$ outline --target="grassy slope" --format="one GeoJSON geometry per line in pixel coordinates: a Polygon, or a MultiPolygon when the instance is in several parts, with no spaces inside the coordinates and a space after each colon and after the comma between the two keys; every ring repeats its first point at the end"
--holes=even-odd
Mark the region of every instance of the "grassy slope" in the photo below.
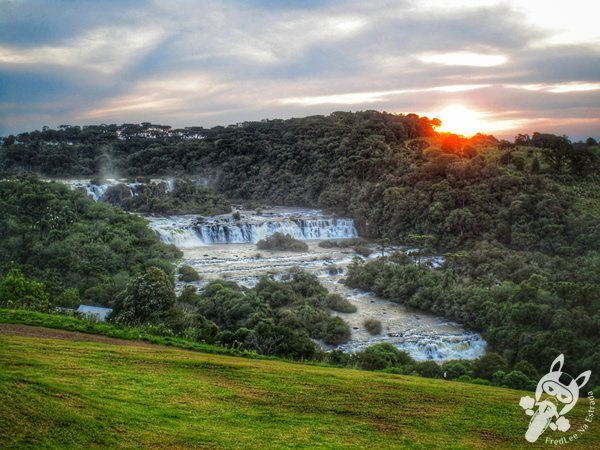
{"type": "Polygon", "coordinates": [[[143,328],[123,327],[103,322],[93,322],[79,318],[21,310],[13,310],[0,308],[0,323],[19,324],[81,332],[89,334],[129,340],[137,340],[161,345],[165,345],[208,353],[226,354],[256,358],[268,358],[253,352],[228,348],[223,346],[194,342],[174,337],[153,335],[143,328]]]}
{"type": "MultiPolygon", "coordinates": [[[[522,438],[528,421],[518,404],[521,393],[504,389],[354,370],[328,368],[193,352],[163,347],[150,348],[0,335],[0,448],[21,447],[71,448],[128,447],[173,448],[185,447],[240,448],[322,447],[331,448],[534,448],[522,438]]],[[[594,422],[592,428],[570,448],[592,448],[600,436],[594,422]]],[[[570,418],[573,424],[582,424],[587,402],[583,399],[570,418]]]]}

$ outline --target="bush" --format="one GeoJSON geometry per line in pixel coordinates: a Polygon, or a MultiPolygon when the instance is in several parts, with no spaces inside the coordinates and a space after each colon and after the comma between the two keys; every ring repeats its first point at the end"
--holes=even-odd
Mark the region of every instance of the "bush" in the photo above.
{"type": "Polygon", "coordinates": [[[503,380],[502,385],[512,389],[527,390],[531,390],[535,389],[537,383],[529,378],[529,377],[522,372],[514,370],[505,375],[503,380]]]}
{"type": "Polygon", "coordinates": [[[423,361],[415,364],[414,369],[419,376],[430,378],[441,378],[443,373],[442,368],[438,364],[433,361],[423,361]]]}
{"type": "Polygon", "coordinates": [[[77,309],[80,304],[80,298],[79,291],[74,288],[68,288],[63,291],[56,299],[56,305],[66,308],[77,309]]]}
{"type": "Polygon", "coordinates": [[[368,247],[361,245],[357,246],[356,245],[353,249],[354,251],[364,257],[369,257],[372,252],[368,247]]]}
{"type": "Polygon", "coordinates": [[[286,251],[308,251],[308,244],[294,238],[290,235],[277,232],[263,240],[257,241],[257,248],[263,250],[286,251]]]}
{"type": "Polygon", "coordinates": [[[524,374],[529,378],[535,380],[539,379],[540,377],[539,373],[532,364],[524,360],[522,360],[514,365],[513,370],[522,372],[524,374]]]}
{"type": "Polygon", "coordinates": [[[334,311],[344,313],[353,313],[357,311],[357,308],[345,298],[338,294],[330,293],[332,294],[327,295],[326,300],[327,307],[334,311]]]}
{"type": "Polygon", "coordinates": [[[0,283],[0,306],[12,309],[23,309],[35,311],[46,312],[51,309],[51,305],[49,301],[49,296],[43,283],[28,280],[18,268],[12,268],[0,283]]]}
{"type": "Polygon", "coordinates": [[[356,366],[364,370],[381,370],[386,368],[390,365],[383,356],[378,354],[370,353],[366,352],[360,352],[355,354],[353,358],[355,362],[356,366]]]}
{"type": "Polygon", "coordinates": [[[379,343],[366,348],[362,353],[376,355],[382,358],[386,361],[386,366],[390,367],[393,366],[405,366],[414,364],[415,362],[408,353],[400,350],[388,343],[379,343]]]}
{"type": "Polygon", "coordinates": [[[326,360],[329,364],[343,367],[348,365],[351,359],[350,355],[338,349],[334,349],[326,354],[326,360]]]}
{"type": "Polygon", "coordinates": [[[118,300],[112,313],[111,317],[124,324],[138,326],[143,324],[159,322],[160,315],[165,313],[174,306],[176,298],[173,285],[168,275],[160,269],[155,267],[149,267],[145,273],[133,279],[127,286],[126,290],[118,300]]]}
{"type": "Polygon", "coordinates": [[[455,379],[468,374],[468,369],[463,361],[446,361],[442,366],[442,371],[446,372],[447,379],[455,379]]]}
{"type": "Polygon", "coordinates": [[[329,275],[334,276],[338,274],[340,270],[340,269],[338,266],[334,265],[330,265],[329,267],[328,265],[327,271],[329,275]]]}
{"type": "Polygon", "coordinates": [[[357,246],[365,246],[367,243],[367,241],[361,238],[351,238],[353,239],[331,240],[324,240],[319,242],[318,246],[322,248],[347,248],[357,246]]]}
{"type": "Polygon", "coordinates": [[[184,265],[179,267],[178,272],[179,276],[179,280],[185,282],[190,282],[197,281],[201,280],[201,277],[196,270],[192,267],[188,265],[184,265]]]}
{"type": "Polygon", "coordinates": [[[456,379],[456,381],[473,384],[484,385],[489,385],[491,384],[489,380],[478,378],[474,378],[468,375],[462,375],[456,379]]]}
{"type": "Polygon", "coordinates": [[[508,371],[508,364],[506,360],[501,356],[496,353],[492,352],[488,353],[477,360],[473,364],[473,372],[476,377],[490,380],[495,372],[500,371],[508,371]]]}
{"type": "Polygon", "coordinates": [[[381,334],[382,330],[382,325],[380,321],[375,319],[368,319],[363,322],[363,325],[368,332],[372,335],[377,335],[381,334]]]}
{"type": "Polygon", "coordinates": [[[324,343],[331,345],[337,345],[342,344],[348,341],[351,335],[350,329],[347,323],[338,317],[333,317],[328,321],[325,329],[324,338],[324,343]]]}
{"type": "Polygon", "coordinates": [[[92,185],[99,186],[105,184],[106,184],[107,181],[101,177],[97,176],[95,176],[90,180],[90,184],[92,185]]]}

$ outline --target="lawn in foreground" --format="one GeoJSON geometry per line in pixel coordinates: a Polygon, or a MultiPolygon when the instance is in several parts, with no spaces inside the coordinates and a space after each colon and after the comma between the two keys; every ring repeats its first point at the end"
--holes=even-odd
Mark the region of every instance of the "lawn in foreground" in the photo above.
{"type": "MultiPolygon", "coordinates": [[[[505,389],[355,370],[328,368],[265,360],[255,360],[159,347],[118,346],[109,344],[0,335],[0,447],[98,448],[102,447],[195,448],[405,448],[548,448],[541,437],[537,445],[528,444],[523,438],[529,419],[518,405],[522,393],[505,389]]],[[[593,448],[600,436],[595,422],[570,448],[593,448]]],[[[588,401],[583,399],[569,417],[574,425],[583,423],[588,401]]],[[[548,436],[559,438],[563,434],[547,432],[548,436]]]]}

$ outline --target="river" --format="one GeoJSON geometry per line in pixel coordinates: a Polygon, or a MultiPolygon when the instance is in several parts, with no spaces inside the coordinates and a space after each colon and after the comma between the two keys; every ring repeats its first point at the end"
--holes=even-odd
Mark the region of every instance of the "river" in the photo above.
{"type": "MultiPolygon", "coordinates": [[[[184,253],[183,263],[194,267],[202,277],[201,282],[192,283],[201,288],[210,279],[223,278],[248,287],[253,287],[261,276],[268,275],[279,280],[291,267],[300,267],[316,275],[327,289],[342,295],[358,308],[356,313],[334,313],[350,324],[352,334],[349,342],[337,347],[346,352],[358,351],[378,342],[387,342],[408,353],[416,360],[434,360],[438,362],[454,359],[473,359],[485,354],[485,341],[476,333],[468,331],[456,323],[382,299],[371,293],[350,288],[341,283],[348,265],[357,254],[351,249],[328,249],[319,247],[319,241],[329,239],[346,239],[356,237],[357,233],[352,219],[331,217],[319,210],[294,208],[275,208],[258,213],[253,211],[240,211],[241,217],[238,221],[231,214],[207,218],[191,216],[149,217],[150,225],[160,236],[163,242],[176,244],[184,253]],[[305,252],[276,252],[257,250],[256,241],[276,232],[287,233],[307,243],[310,249],[305,252]],[[382,335],[371,336],[363,327],[363,322],[371,317],[382,322],[382,335]]],[[[377,257],[375,251],[370,257],[377,257]]],[[[178,290],[183,287],[179,281],[178,290]]],[[[322,345],[324,349],[333,348],[322,345]]]]}

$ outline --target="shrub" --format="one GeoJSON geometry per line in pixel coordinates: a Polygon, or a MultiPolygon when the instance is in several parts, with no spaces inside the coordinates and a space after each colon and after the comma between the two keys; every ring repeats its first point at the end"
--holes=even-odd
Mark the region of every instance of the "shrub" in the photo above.
{"type": "Polygon", "coordinates": [[[383,356],[378,354],[366,352],[360,352],[355,354],[353,359],[358,367],[364,370],[381,370],[386,368],[390,365],[383,356]]]}
{"type": "Polygon", "coordinates": [[[490,385],[490,381],[485,379],[478,378],[474,378],[468,375],[464,375],[457,378],[456,381],[468,383],[472,384],[485,385],[490,385]]]}
{"type": "Polygon", "coordinates": [[[540,378],[539,372],[537,370],[532,364],[525,360],[521,360],[514,365],[513,370],[515,371],[519,371],[526,375],[530,379],[536,380],[540,378]]]}
{"type": "Polygon", "coordinates": [[[145,273],[133,279],[127,286],[126,290],[118,300],[112,313],[110,318],[115,318],[120,322],[130,325],[140,325],[154,322],[160,315],[165,313],[174,306],[176,298],[171,280],[165,272],[158,268],[154,267],[149,267],[145,273]]]}
{"type": "Polygon", "coordinates": [[[326,299],[326,303],[329,308],[334,311],[344,313],[353,313],[357,311],[357,307],[352,304],[345,298],[338,294],[332,294],[327,295],[326,299]]]}
{"type": "Polygon", "coordinates": [[[379,343],[366,348],[362,353],[377,355],[386,361],[386,366],[405,366],[414,364],[415,361],[411,358],[409,354],[400,350],[388,343],[379,343]]]}
{"type": "Polygon", "coordinates": [[[534,390],[537,383],[529,378],[529,377],[522,372],[517,370],[514,370],[505,375],[503,380],[502,385],[513,389],[528,390],[534,390]]]}
{"type": "Polygon", "coordinates": [[[318,246],[322,248],[347,248],[357,246],[365,246],[367,243],[367,241],[361,238],[351,238],[353,239],[330,240],[324,240],[319,242],[318,246]]]}
{"type": "Polygon", "coordinates": [[[473,364],[473,371],[475,376],[479,378],[491,379],[494,373],[500,370],[504,371],[508,371],[508,364],[506,360],[501,356],[496,353],[492,352],[488,353],[477,360],[473,364]]]}
{"type": "Polygon", "coordinates": [[[352,248],[357,253],[364,257],[369,257],[372,252],[369,248],[363,245],[359,245],[352,248]]]}
{"type": "Polygon", "coordinates": [[[430,378],[441,378],[443,373],[442,369],[438,364],[433,361],[429,360],[430,361],[425,361],[419,362],[415,364],[414,369],[420,376],[430,378]]]}
{"type": "Polygon", "coordinates": [[[350,355],[338,349],[334,349],[326,354],[327,355],[326,360],[329,364],[339,366],[347,366],[351,359],[350,355]]]}
{"type": "Polygon", "coordinates": [[[363,325],[368,332],[372,335],[377,335],[381,334],[382,330],[382,325],[380,321],[375,319],[368,319],[363,322],[363,325]]]}
{"type": "Polygon", "coordinates": [[[56,305],[67,308],[76,309],[80,306],[80,297],[78,289],[72,288],[68,288],[63,291],[56,299],[56,305]]]}
{"type": "Polygon", "coordinates": [[[43,283],[28,280],[18,268],[12,268],[0,283],[0,306],[13,309],[23,309],[35,311],[46,312],[51,309],[51,305],[49,301],[49,296],[43,283]]]}
{"type": "Polygon", "coordinates": [[[270,236],[257,242],[257,248],[263,250],[288,251],[307,251],[309,246],[305,243],[294,238],[290,235],[277,232],[270,236]]]}
{"type": "Polygon", "coordinates": [[[184,265],[179,267],[178,272],[180,281],[187,282],[200,281],[201,277],[196,270],[192,267],[188,265],[184,265]]]}
{"type": "Polygon", "coordinates": [[[449,379],[455,379],[468,374],[468,368],[466,367],[464,362],[460,361],[446,361],[442,366],[442,371],[446,372],[446,377],[449,379]]]}
{"type": "Polygon", "coordinates": [[[336,241],[328,240],[323,240],[318,243],[318,246],[322,248],[332,248],[336,247],[336,241]]]}
{"type": "Polygon", "coordinates": [[[95,176],[90,180],[90,184],[92,185],[99,186],[105,184],[106,184],[106,180],[101,177],[97,176],[95,176]]]}
{"type": "Polygon", "coordinates": [[[332,265],[330,265],[327,269],[328,274],[332,276],[334,276],[338,274],[339,270],[340,270],[338,266],[332,265]]]}
{"type": "Polygon", "coordinates": [[[334,317],[327,321],[324,334],[324,343],[331,345],[337,345],[342,344],[348,341],[351,335],[350,329],[347,323],[338,317],[334,317]]]}

